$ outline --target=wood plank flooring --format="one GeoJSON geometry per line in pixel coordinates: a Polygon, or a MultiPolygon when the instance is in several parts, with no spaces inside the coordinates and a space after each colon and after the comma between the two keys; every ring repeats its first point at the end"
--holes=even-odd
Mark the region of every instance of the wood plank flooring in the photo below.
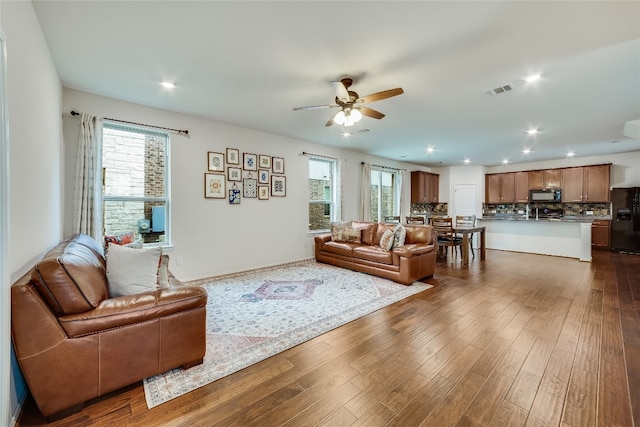
{"type": "Polygon", "coordinates": [[[89,426],[397,426],[605,426],[640,426],[640,256],[596,251],[592,264],[570,259],[489,250],[485,261],[473,259],[468,268],[450,260],[437,263],[435,278],[425,280],[435,287],[371,314],[271,358],[151,410],[147,409],[141,383],[87,403],[82,411],[47,425],[29,399],[17,426],[89,426]]]}

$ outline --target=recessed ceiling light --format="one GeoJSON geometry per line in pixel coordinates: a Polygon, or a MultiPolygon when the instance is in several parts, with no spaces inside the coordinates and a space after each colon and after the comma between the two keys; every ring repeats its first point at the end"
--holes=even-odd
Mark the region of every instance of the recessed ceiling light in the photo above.
{"type": "Polygon", "coordinates": [[[467,158],[467,159],[464,160],[464,164],[468,164],[472,161],[471,160],[467,158]]]}
{"type": "Polygon", "coordinates": [[[530,129],[526,131],[528,135],[533,136],[531,135],[535,135],[540,131],[537,129],[533,128],[531,129],[530,129]]]}
{"type": "Polygon", "coordinates": [[[162,82],[161,81],[161,85],[165,88],[170,89],[172,89],[176,87],[174,83],[166,81],[162,82]]]}
{"type": "Polygon", "coordinates": [[[530,154],[531,150],[532,149],[526,148],[522,150],[523,154],[530,154]]]}
{"type": "Polygon", "coordinates": [[[529,83],[534,82],[540,79],[541,77],[541,75],[539,74],[533,74],[526,77],[525,76],[525,81],[529,83]]]}
{"type": "Polygon", "coordinates": [[[575,156],[575,152],[571,151],[568,151],[570,152],[567,152],[567,157],[571,157],[575,156]]]}
{"type": "Polygon", "coordinates": [[[433,153],[434,151],[434,147],[430,147],[432,146],[429,147],[425,150],[429,153],[433,153]]]}
{"type": "Polygon", "coordinates": [[[505,165],[509,163],[508,159],[504,159],[503,161],[502,159],[502,164],[506,164],[505,165]]]}

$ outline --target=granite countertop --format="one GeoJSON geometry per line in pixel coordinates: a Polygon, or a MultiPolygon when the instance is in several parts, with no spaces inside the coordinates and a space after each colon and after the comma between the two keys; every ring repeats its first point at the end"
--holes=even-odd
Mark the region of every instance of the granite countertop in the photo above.
{"type": "Polygon", "coordinates": [[[477,219],[484,220],[513,221],[540,222],[570,222],[574,223],[579,222],[592,222],[596,220],[611,220],[611,216],[585,215],[567,215],[560,218],[542,218],[536,219],[535,216],[526,219],[525,215],[511,214],[499,214],[497,215],[490,215],[481,217],[477,219]]]}

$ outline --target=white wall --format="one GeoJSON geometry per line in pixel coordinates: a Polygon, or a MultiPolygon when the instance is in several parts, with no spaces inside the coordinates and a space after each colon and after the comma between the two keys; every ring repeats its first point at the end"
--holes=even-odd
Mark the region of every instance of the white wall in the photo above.
{"type": "MultiPolygon", "coordinates": [[[[62,235],[62,214],[61,209],[62,175],[61,101],[62,89],[58,76],[31,2],[12,2],[2,1],[1,27],[6,39],[7,57],[6,95],[9,120],[10,191],[9,204],[9,229],[11,233],[8,246],[8,266],[12,283],[32,267],[33,261],[58,242],[62,235]]],[[[13,369],[9,384],[2,378],[2,399],[10,399],[10,420],[0,420],[0,424],[12,426],[26,392],[22,377],[13,369]]],[[[9,363],[9,336],[2,333],[2,364],[9,363]]]]}
{"type": "MultiPolygon", "coordinates": [[[[120,101],[69,89],[63,89],[64,124],[67,164],[74,164],[79,119],[68,114],[73,110],[99,116],[159,126],[189,130],[189,137],[171,135],[171,171],[172,175],[171,234],[173,249],[170,255],[170,269],[180,280],[191,280],[309,258],[313,256],[313,240],[308,231],[308,158],[301,155],[302,151],[345,159],[344,181],[343,220],[358,219],[360,185],[362,161],[387,166],[412,170],[424,168],[297,140],[208,120],[120,101]],[[207,151],[225,152],[227,147],[236,148],[241,152],[276,156],[285,158],[285,175],[287,179],[286,197],[272,197],[267,201],[243,198],[240,205],[230,205],[227,200],[203,198],[204,173],[207,169],[207,151]]],[[[70,233],[71,199],[73,188],[73,173],[67,169],[65,199],[65,234],[70,233]]]]}

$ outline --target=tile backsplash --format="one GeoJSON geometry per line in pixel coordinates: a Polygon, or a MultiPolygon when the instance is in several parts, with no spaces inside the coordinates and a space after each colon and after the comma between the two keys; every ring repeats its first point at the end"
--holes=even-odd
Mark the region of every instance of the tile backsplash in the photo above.
{"type": "Polygon", "coordinates": [[[424,214],[429,216],[438,215],[448,215],[448,203],[424,203],[420,204],[411,204],[411,214],[424,214]]]}
{"type": "MultiPolygon", "coordinates": [[[[547,207],[552,208],[562,208],[564,216],[571,215],[586,215],[588,210],[595,216],[607,216],[611,214],[610,203],[543,203],[528,203],[531,212],[537,208],[542,208],[547,207]]],[[[517,215],[526,210],[527,203],[517,203],[513,204],[483,204],[483,215],[508,215],[512,214],[517,215]]]]}

